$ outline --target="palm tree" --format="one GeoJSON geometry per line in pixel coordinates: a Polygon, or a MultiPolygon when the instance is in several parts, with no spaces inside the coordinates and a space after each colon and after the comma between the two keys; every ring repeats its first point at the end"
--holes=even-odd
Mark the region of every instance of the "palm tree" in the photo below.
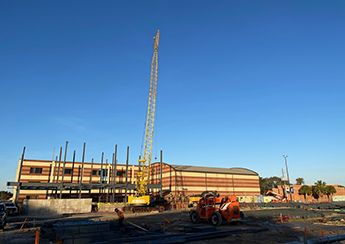
{"type": "Polygon", "coordinates": [[[301,185],[305,183],[303,178],[300,177],[296,179],[296,185],[301,185]]]}
{"type": "Polygon", "coordinates": [[[323,200],[323,195],[326,194],[326,183],[321,180],[317,180],[319,181],[315,182],[314,187],[314,192],[317,196],[321,197],[322,202],[323,200]]]}
{"type": "Polygon", "coordinates": [[[304,195],[305,199],[305,202],[307,202],[307,195],[311,195],[312,193],[312,189],[307,185],[303,185],[299,190],[299,194],[304,195]]]}
{"type": "Polygon", "coordinates": [[[326,193],[328,197],[329,200],[329,195],[333,196],[333,194],[337,192],[334,186],[330,185],[328,186],[326,186],[326,193]]]}

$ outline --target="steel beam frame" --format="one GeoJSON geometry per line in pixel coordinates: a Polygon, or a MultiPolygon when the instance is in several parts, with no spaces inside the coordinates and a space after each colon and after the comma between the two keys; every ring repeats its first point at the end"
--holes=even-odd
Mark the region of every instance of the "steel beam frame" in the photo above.
{"type": "MultiPolygon", "coordinates": [[[[63,182],[61,185],[61,182],[57,183],[42,183],[36,182],[38,183],[32,182],[7,182],[7,186],[12,186],[21,187],[18,189],[23,190],[53,190],[57,189],[61,190],[79,190],[79,186],[82,190],[101,189],[126,189],[126,183],[117,183],[114,185],[111,183],[106,184],[96,183],[77,183],[63,182]]],[[[150,184],[149,187],[151,189],[156,189],[161,188],[161,184],[150,184]]],[[[127,183],[127,189],[130,190],[134,190],[135,188],[135,184],[131,184],[127,183]]]]}

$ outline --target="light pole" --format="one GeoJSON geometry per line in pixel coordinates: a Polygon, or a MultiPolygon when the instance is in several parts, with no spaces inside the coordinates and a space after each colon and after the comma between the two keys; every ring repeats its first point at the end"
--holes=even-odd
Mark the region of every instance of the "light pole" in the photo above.
{"type": "Polygon", "coordinates": [[[290,202],[292,202],[291,185],[290,187],[290,185],[289,176],[287,163],[287,159],[285,159],[289,156],[288,155],[284,156],[286,155],[281,155],[284,157],[285,161],[287,176],[288,181],[290,196],[290,202]]]}

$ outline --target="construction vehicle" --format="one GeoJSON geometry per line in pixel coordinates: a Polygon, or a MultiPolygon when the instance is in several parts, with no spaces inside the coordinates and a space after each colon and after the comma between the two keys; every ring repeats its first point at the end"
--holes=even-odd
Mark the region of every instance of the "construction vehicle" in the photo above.
{"type": "Polygon", "coordinates": [[[195,194],[190,196],[189,200],[188,204],[189,203],[188,207],[193,208],[191,207],[196,207],[198,205],[199,201],[202,197],[203,196],[209,193],[211,194],[217,194],[217,191],[213,192],[210,193],[210,191],[205,191],[200,194],[195,194]]]}
{"type": "Polygon", "coordinates": [[[201,195],[193,195],[189,197],[188,206],[189,207],[196,207],[198,203],[201,198],[201,195]]]}
{"type": "Polygon", "coordinates": [[[154,122],[155,114],[156,92],[157,83],[158,65],[158,53],[157,53],[159,42],[159,29],[154,39],[154,52],[152,60],[150,86],[147,112],[145,134],[144,151],[142,159],[139,159],[139,173],[137,174],[135,183],[136,187],[136,196],[128,196],[128,203],[133,204],[150,204],[149,186],[150,182],[151,163],[152,147],[153,140],[154,122]]]}
{"type": "Polygon", "coordinates": [[[203,192],[202,197],[199,201],[197,205],[196,210],[192,210],[190,213],[190,218],[193,223],[198,223],[202,220],[208,220],[213,226],[217,226],[222,225],[223,221],[232,222],[236,222],[241,221],[241,217],[243,217],[243,213],[240,211],[239,202],[236,201],[236,196],[222,196],[221,198],[217,192],[203,192]]]}
{"type": "Polygon", "coordinates": [[[285,203],[289,202],[286,196],[285,196],[281,194],[279,194],[271,190],[268,190],[265,195],[270,195],[274,197],[273,202],[276,203],[281,203],[279,202],[285,203]]]}

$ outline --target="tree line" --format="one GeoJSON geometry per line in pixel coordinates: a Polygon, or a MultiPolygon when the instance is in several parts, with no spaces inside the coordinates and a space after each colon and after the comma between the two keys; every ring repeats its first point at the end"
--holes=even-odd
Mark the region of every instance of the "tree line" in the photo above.
{"type": "Polygon", "coordinates": [[[0,191],[0,200],[7,200],[13,196],[14,195],[10,192],[6,191],[0,191]]]}
{"type": "Polygon", "coordinates": [[[329,197],[332,196],[333,196],[333,194],[337,192],[334,186],[330,185],[328,185],[324,182],[321,180],[317,180],[312,187],[310,187],[307,185],[303,185],[299,190],[299,194],[304,195],[305,199],[306,202],[307,200],[307,195],[312,195],[317,199],[321,197],[321,198],[323,202],[323,196],[326,195],[327,195],[329,201],[329,197]]]}
{"type": "MultiPolygon", "coordinates": [[[[324,196],[327,195],[328,198],[337,192],[334,186],[328,185],[324,182],[321,180],[316,181],[312,187],[308,186],[309,185],[304,185],[305,183],[303,178],[300,177],[296,179],[296,185],[303,185],[299,190],[299,194],[304,196],[305,200],[307,200],[307,195],[312,195],[317,199],[321,197],[322,201],[324,196]]],[[[260,177],[259,179],[260,187],[260,191],[261,195],[265,195],[268,190],[273,188],[277,188],[280,185],[293,185],[289,182],[282,182],[280,177],[274,176],[273,177],[265,178],[260,177]]]]}

